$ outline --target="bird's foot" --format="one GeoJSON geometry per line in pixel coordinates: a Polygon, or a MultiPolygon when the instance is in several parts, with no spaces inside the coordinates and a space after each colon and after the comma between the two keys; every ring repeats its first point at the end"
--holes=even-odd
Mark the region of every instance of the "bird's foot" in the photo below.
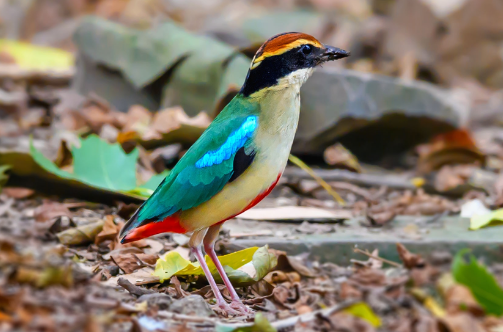
{"type": "Polygon", "coordinates": [[[239,301],[234,301],[230,304],[226,303],[228,302],[217,303],[217,304],[213,306],[214,310],[218,311],[229,316],[248,316],[254,312],[249,308],[239,301]]]}
{"type": "Polygon", "coordinates": [[[212,306],[212,307],[214,310],[227,316],[239,316],[243,314],[240,311],[233,308],[228,304],[225,302],[221,303],[218,303],[212,306]]]}
{"type": "Polygon", "coordinates": [[[240,301],[232,301],[232,302],[230,305],[231,308],[237,310],[244,315],[248,315],[253,313],[254,312],[240,301]]]}

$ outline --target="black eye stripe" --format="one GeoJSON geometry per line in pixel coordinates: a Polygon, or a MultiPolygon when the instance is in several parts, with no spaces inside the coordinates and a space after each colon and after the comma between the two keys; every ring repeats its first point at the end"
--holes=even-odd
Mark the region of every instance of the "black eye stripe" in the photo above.
{"type": "Polygon", "coordinates": [[[313,68],[317,65],[316,56],[321,50],[315,46],[306,43],[280,54],[264,58],[258,66],[250,70],[245,82],[241,90],[241,94],[248,96],[253,93],[267,87],[277,84],[279,79],[299,69],[309,68],[313,68]]]}

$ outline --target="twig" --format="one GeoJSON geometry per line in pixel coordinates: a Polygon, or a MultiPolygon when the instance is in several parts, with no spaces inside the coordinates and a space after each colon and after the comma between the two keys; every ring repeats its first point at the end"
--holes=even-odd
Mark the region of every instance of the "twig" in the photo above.
{"type": "Polygon", "coordinates": [[[378,256],[372,255],[372,254],[362,250],[358,248],[353,248],[353,250],[355,253],[359,253],[367,256],[374,259],[379,260],[393,266],[398,268],[402,268],[403,266],[400,264],[393,261],[388,260],[378,256]]]}
{"type": "Polygon", "coordinates": [[[196,323],[208,323],[214,325],[217,323],[217,320],[213,318],[197,316],[192,316],[181,314],[174,313],[166,311],[157,311],[157,316],[168,319],[178,320],[180,321],[196,323]]]}
{"type": "Polygon", "coordinates": [[[183,298],[189,295],[181,288],[181,284],[177,277],[176,276],[172,276],[169,282],[173,284],[177,294],[178,298],[183,298]]]}
{"type": "Polygon", "coordinates": [[[270,230],[264,230],[262,231],[257,231],[249,233],[238,233],[230,234],[230,238],[239,238],[246,237],[265,236],[270,236],[274,235],[272,231],[270,230]]]}
{"type": "MultiPolygon", "coordinates": [[[[343,310],[356,303],[358,301],[347,301],[330,308],[315,311],[301,315],[292,317],[282,320],[271,323],[271,326],[275,328],[278,332],[283,331],[289,330],[299,322],[305,323],[314,320],[319,315],[326,316],[330,316],[334,313],[343,310]]],[[[242,328],[252,326],[254,323],[236,324],[229,324],[217,323],[217,326],[222,327],[228,328],[234,330],[238,328],[242,328]]]]}
{"type": "MultiPolygon", "coordinates": [[[[340,181],[352,183],[358,185],[369,187],[378,186],[376,187],[385,186],[394,189],[407,189],[412,190],[416,189],[413,183],[408,179],[403,176],[389,175],[367,174],[355,173],[345,170],[335,170],[313,169],[311,170],[319,177],[326,181],[340,181]]],[[[302,170],[294,167],[287,167],[284,172],[283,175],[290,178],[311,179],[311,176],[307,174],[302,170]]]]}
{"type": "Polygon", "coordinates": [[[147,267],[154,268],[155,270],[156,264],[151,264],[147,263],[140,259],[137,255],[133,253],[134,254],[132,254],[137,261],[139,265],[143,268],[143,267],[147,267]]]}
{"type": "Polygon", "coordinates": [[[139,297],[146,294],[152,294],[157,292],[148,289],[137,286],[133,284],[128,280],[124,278],[120,278],[117,280],[117,284],[128,291],[131,294],[135,296],[139,297]]]}

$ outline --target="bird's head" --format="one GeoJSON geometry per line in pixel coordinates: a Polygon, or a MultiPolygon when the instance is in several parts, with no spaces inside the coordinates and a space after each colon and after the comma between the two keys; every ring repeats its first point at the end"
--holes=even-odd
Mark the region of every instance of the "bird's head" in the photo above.
{"type": "Polygon", "coordinates": [[[258,50],[253,59],[245,82],[241,90],[242,95],[248,96],[262,89],[272,87],[285,87],[291,85],[301,86],[307,79],[310,75],[315,67],[325,62],[348,57],[350,53],[338,48],[322,44],[315,38],[307,34],[295,32],[289,32],[274,36],[265,42],[258,50]]]}

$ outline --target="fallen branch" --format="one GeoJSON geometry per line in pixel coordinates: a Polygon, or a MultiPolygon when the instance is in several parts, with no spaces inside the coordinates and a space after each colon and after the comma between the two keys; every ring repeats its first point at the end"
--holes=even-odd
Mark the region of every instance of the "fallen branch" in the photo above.
{"type": "Polygon", "coordinates": [[[138,297],[142,296],[142,295],[155,293],[157,292],[141,287],[137,286],[133,284],[128,280],[124,278],[120,278],[117,280],[117,284],[128,291],[131,294],[138,297]]]}
{"type": "MultiPolygon", "coordinates": [[[[319,177],[326,181],[340,181],[352,183],[358,185],[369,187],[379,187],[383,186],[395,189],[408,189],[412,190],[416,188],[413,183],[409,179],[402,176],[390,175],[367,174],[355,173],[345,170],[333,169],[335,170],[315,169],[311,170],[319,177]]],[[[312,177],[300,169],[292,167],[287,167],[282,175],[289,178],[312,179],[312,177]]]]}
{"type": "Polygon", "coordinates": [[[217,324],[217,320],[213,318],[197,316],[192,316],[164,311],[157,311],[157,316],[162,318],[180,321],[186,322],[197,323],[208,323],[213,325],[217,324]]]}
{"type": "Polygon", "coordinates": [[[362,250],[358,248],[354,248],[353,250],[355,253],[359,253],[367,256],[374,259],[379,260],[383,262],[398,268],[402,268],[404,267],[400,264],[393,261],[388,260],[378,256],[376,256],[372,254],[362,250]]]}

